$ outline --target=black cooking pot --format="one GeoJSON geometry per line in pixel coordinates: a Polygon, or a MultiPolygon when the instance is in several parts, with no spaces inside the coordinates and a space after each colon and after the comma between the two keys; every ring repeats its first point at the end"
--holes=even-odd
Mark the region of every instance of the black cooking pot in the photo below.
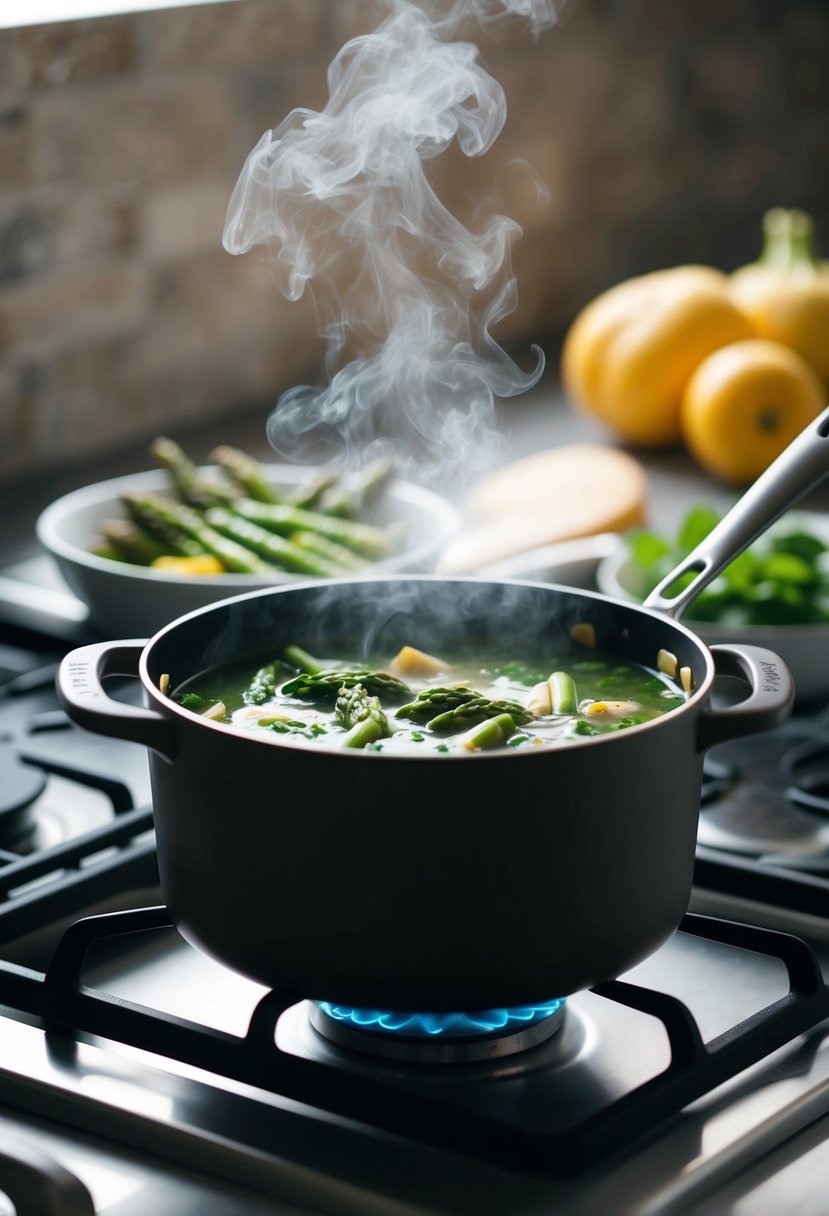
{"type": "Polygon", "coordinates": [[[773,726],[789,714],[793,688],[785,665],[773,653],[753,647],[706,647],[690,630],[659,612],[566,586],[413,576],[291,585],[230,599],[185,616],[145,641],[106,642],[69,653],[58,675],[59,696],[71,717],[87,729],[144,744],[148,748],[162,890],[177,927],[194,946],[261,984],[294,988],[309,998],[403,1010],[481,1009],[560,997],[616,976],[655,950],[676,928],[688,905],[695,854],[703,752],[718,742],[773,726]],[[394,653],[404,644],[447,653],[474,637],[510,656],[560,649],[574,625],[592,624],[598,647],[614,656],[653,667],[662,648],[692,672],[693,692],[683,705],[650,722],[554,748],[504,749],[472,755],[393,755],[322,746],[302,749],[267,731],[255,736],[186,711],[158,689],[164,674],[175,687],[208,667],[245,656],[277,655],[291,642],[321,654],[394,653]],[[716,673],[741,674],[751,686],[746,700],[714,709],[712,684],[716,673]],[[140,676],[145,709],[108,697],[101,681],[113,674],[140,676]]]}

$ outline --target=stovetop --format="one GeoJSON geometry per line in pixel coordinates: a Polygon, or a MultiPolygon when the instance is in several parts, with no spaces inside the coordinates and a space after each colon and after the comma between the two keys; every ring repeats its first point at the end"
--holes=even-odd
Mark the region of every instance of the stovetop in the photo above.
{"type": "MultiPolygon", "coordinates": [[[[298,992],[267,992],[194,951],[170,924],[158,885],[146,754],[136,746],[94,736],[69,723],[56,703],[53,674],[66,645],[9,626],[0,639],[0,1119],[0,1186],[15,1190],[19,1213],[260,1212],[499,1214],[729,1212],[764,1216],[785,1203],[801,1212],[821,1211],[820,1169],[829,1165],[829,1001],[820,974],[829,975],[829,849],[826,842],[829,720],[825,707],[811,707],[771,733],[713,749],[706,764],[695,888],[689,918],[666,945],[619,980],[568,999],[554,1032],[520,1051],[449,1063],[378,1057],[319,1032],[320,1012],[298,992]]],[[[116,695],[134,698],[138,686],[125,680],[116,695]]]]}

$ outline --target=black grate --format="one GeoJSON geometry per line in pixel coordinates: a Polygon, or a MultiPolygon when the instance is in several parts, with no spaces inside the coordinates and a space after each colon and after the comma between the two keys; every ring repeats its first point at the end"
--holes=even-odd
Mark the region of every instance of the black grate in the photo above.
{"type": "Polygon", "coordinates": [[[812,951],[797,937],[689,913],[679,931],[782,960],[789,976],[789,992],[706,1045],[688,1008],[677,998],[623,981],[612,981],[594,990],[598,995],[659,1019],[665,1027],[672,1056],[666,1070],[570,1128],[552,1133],[528,1131],[412,1092],[403,1081],[357,1075],[327,1063],[285,1053],[275,1043],[276,1023],[285,1010],[303,999],[300,993],[275,989],[264,996],[254,1011],[246,1035],[239,1037],[84,987],[80,976],[88,948],[99,939],[171,926],[167,909],[161,906],[83,918],[65,932],[45,973],[9,963],[0,964],[0,1002],[48,1023],[142,1049],[415,1140],[512,1169],[563,1176],[577,1173],[654,1131],[666,1119],[829,1016],[829,994],[812,951]]]}

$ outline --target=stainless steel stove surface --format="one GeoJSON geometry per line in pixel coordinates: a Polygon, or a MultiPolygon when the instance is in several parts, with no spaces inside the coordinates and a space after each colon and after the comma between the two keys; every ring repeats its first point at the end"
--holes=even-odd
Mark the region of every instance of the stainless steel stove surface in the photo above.
{"type": "MultiPolygon", "coordinates": [[[[819,973],[829,971],[829,891],[824,802],[829,721],[820,707],[751,742],[715,748],[708,763],[692,913],[669,943],[620,980],[536,1011],[492,1011],[471,1028],[457,1020],[439,1032],[433,1020],[379,1011],[326,1011],[298,993],[265,991],[197,953],[171,927],[158,889],[146,759],[141,749],[80,731],[66,720],[55,701],[53,669],[65,645],[8,628],[0,652],[0,1119],[0,1212],[134,1215],[152,1213],[428,1213],[512,1216],[701,1213],[826,1212],[821,1174],[829,1165],[829,1000],[819,973]]],[[[118,695],[137,695],[126,681],[118,695]]]]}

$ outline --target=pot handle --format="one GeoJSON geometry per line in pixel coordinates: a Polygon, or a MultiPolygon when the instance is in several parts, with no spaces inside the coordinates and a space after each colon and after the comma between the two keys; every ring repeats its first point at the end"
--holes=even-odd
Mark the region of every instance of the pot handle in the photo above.
{"type": "Polygon", "coordinates": [[[700,752],[733,738],[761,732],[772,728],[789,717],[794,699],[794,684],[788,668],[776,654],[764,648],[748,645],[715,644],[710,649],[718,674],[747,678],[752,689],[748,697],[734,705],[708,710],[698,720],[697,746],[700,752]]]}
{"type": "Polygon", "coordinates": [[[82,727],[96,733],[142,744],[171,760],[174,755],[174,723],[157,711],[130,705],[110,697],[102,685],[106,676],[138,676],[138,660],[146,644],[146,639],[95,643],[72,650],[62,660],[57,674],[56,683],[58,699],[70,718],[82,727]]]}

